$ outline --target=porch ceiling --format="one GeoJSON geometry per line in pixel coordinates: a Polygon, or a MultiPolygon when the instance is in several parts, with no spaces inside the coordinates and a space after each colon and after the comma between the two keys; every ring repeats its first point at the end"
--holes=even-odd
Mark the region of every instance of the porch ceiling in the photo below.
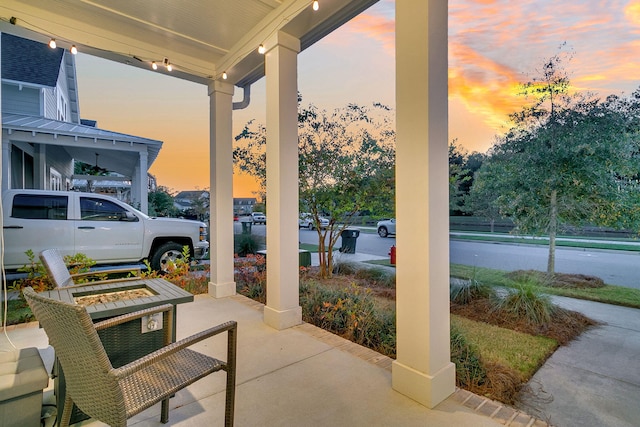
{"type": "Polygon", "coordinates": [[[0,6],[0,31],[44,42],[53,37],[61,47],[67,48],[74,44],[83,52],[141,68],[150,69],[153,60],[159,65],[158,72],[205,84],[227,72],[229,82],[241,87],[260,79],[264,74],[264,57],[256,52],[258,46],[280,29],[301,40],[301,49],[305,49],[379,0],[320,0],[320,10],[312,11],[311,0],[193,0],[188,1],[162,0],[147,1],[117,0],[3,0],[0,6]],[[169,72],[161,65],[166,57],[172,65],[173,71],[169,72]]]}

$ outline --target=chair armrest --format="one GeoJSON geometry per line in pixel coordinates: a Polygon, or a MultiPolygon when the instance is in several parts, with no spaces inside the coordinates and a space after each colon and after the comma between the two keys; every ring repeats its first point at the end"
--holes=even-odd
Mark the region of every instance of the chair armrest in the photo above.
{"type": "MultiPolygon", "coordinates": [[[[126,377],[137,371],[146,367],[200,341],[225,332],[229,332],[230,336],[228,343],[235,347],[236,343],[235,337],[237,329],[237,321],[229,321],[208,329],[168,345],[136,360],[119,368],[116,368],[112,371],[117,378],[126,377]]],[[[228,348],[228,354],[235,354],[235,349],[228,348]]]]}
{"type": "Polygon", "coordinates": [[[94,326],[97,331],[109,328],[115,326],[137,319],[154,314],[162,312],[173,312],[173,304],[165,304],[158,306],[154,307],[129,313],[98,322],[94,323],[94,326]]]}

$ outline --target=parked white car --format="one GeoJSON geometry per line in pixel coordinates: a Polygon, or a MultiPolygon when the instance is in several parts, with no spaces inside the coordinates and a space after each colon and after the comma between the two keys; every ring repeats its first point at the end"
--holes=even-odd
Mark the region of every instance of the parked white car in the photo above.
{"type": "Polygon", "coordinates": [[[254,212],[251,214],[252,220],[252,221],[254,224],[258,224],[263,223],[261,224],[266,224],[266,217],[264,213],[260,212],[254,212]]]}
{"type": "MultiPolygon", "coordinates": [[[[315,229],[316,227],[312,213],[301,213],[299,217],[299,228],[307,228],[311,230],[315,229]]],[[[323,229],[329,226],[330,220],[324,217],[319,217],[320,227],[323,229]]]]}
{"type": "Polygon", "coordinates": [[[379,236],[384,238],[391,234],[396,235],[396,219],[389,219],[387,220],[382,220],[377,223],[377,231],[379,236]]]}
{"type": "Polygon", "coordinates": [[[2,195],[2,206],[4,210],[3,230],[5,255],[4,260],[6,269],[17,269],[30,262],[25,252],[31,249],[36,256],[44,249],[57,248],[65,255],[81,253],[101,264],[130,263],[148,259],[153,269],[163,271],[166,264],[182,257],[182,248],[188,246],[191,256],[197,259],[205,257],[209,249],[206,224],[198,221],[170,218],[152,218],[121,201],[105,195],[90,193],[40,190],[6,190],[2,195]]]}

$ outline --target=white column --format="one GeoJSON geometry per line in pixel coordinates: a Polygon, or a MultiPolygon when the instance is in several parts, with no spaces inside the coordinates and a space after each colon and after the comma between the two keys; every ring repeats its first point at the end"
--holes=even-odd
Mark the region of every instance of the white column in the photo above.
{"type": "MultiPolygon", "coordinates": [[[[1,176],[1,187],[2,191],[8,190],[10,182],[10,175],[11,147],[9,139],[7,135],[7,138],[2,140],[2,148],[1,152],[2,160],[2,170],[0,174],[1,176]]],[[[4,135],[4,132],[1,134],[4,135]]]]}
{"type": "Polygon", "coordinates": [[[145,151],[139,153],[139,162],[135,176],[138,182],[136,184],[136,179],[132,179],[132,191],[134,187],[138,190],[135,193],[140,205],[140,210],[144,213],[148,213],[148,177],[147,173],[148,167],[148,153],[145,151]]]}
{"type": "Polygon", "coordinates": [[[302,311],[299,304],[298,225],[298,147],[297,124],[297,55],[301,49],[299,40],[283,32],[279,32],[264,43],[267,50],[265,61],[266,87],[266,124],[267,132],[266,167],[267,181],[266,185],[267,229],[267,303],[264,310],[264,320],[267,325],[279,330],[302,323],[302,311]]]}
{"type": "MultiPolygon", "coordinates": [[[[9,158],[9,139],[5,141],[3,137],[4,133],[2,126],[2,112],[1,101],[0,104],[0,164],[2,168],[0,172],[0,188],[3,192],[8,188],[9,158]]],[[[2,98],[2,87],[1,80],[2,82],[1,45],[1,40],[4,33],[0,32],[0,101],[2,98]]],[[[2,218],[0,215],[0,226],[2,226],[2,218]]],[[[0,248],[0,250],[4,250],[4,248],[0,248]]]]}
{"type": "Polygon", "coordinates": [[[220,298],[230,296],[236,293],[233,258],[234,245],[233,224],[233,199],[232,112],[232,100],[234,88],[232,84],[215,81],[209,85],[208,91],[210,98],[210,258],[210,273],[209,294],[216,298],[220,298]]]}
{"type": "Polygon", "coordinates": [[[396,281],[397,331],[397,357],[392,366],[392,387],[431,409],[455,391],[455,366],[450,359],[448,195],[447,74],[447,0],[396,0],[396,87],[397,109],[396,173],[397,259],[396,281]]]}
{"type": "Polygon", "coordinates": [[[47,145],[43,144],[35,144],[34,151],[34,183],[36,189],[45,189],[50,190],[50,182],[46,159],[47,153],[47,145]]]}

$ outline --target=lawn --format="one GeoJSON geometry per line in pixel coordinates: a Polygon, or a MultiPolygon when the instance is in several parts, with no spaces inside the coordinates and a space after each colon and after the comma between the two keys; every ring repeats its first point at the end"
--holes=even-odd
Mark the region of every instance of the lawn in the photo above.
{"type": "Polygon", "coordinates": [[[452,315],[451,320],[452,327],[457,327],[466,337],[469,343],[475,346],[485,360],[512,368],[520,374],[522,380],[526,381],[531,378],[544,361],[554,352],[558,345],[556,340],[541,336],[535,336],[473,320],[460,316],[452,315]]]}

